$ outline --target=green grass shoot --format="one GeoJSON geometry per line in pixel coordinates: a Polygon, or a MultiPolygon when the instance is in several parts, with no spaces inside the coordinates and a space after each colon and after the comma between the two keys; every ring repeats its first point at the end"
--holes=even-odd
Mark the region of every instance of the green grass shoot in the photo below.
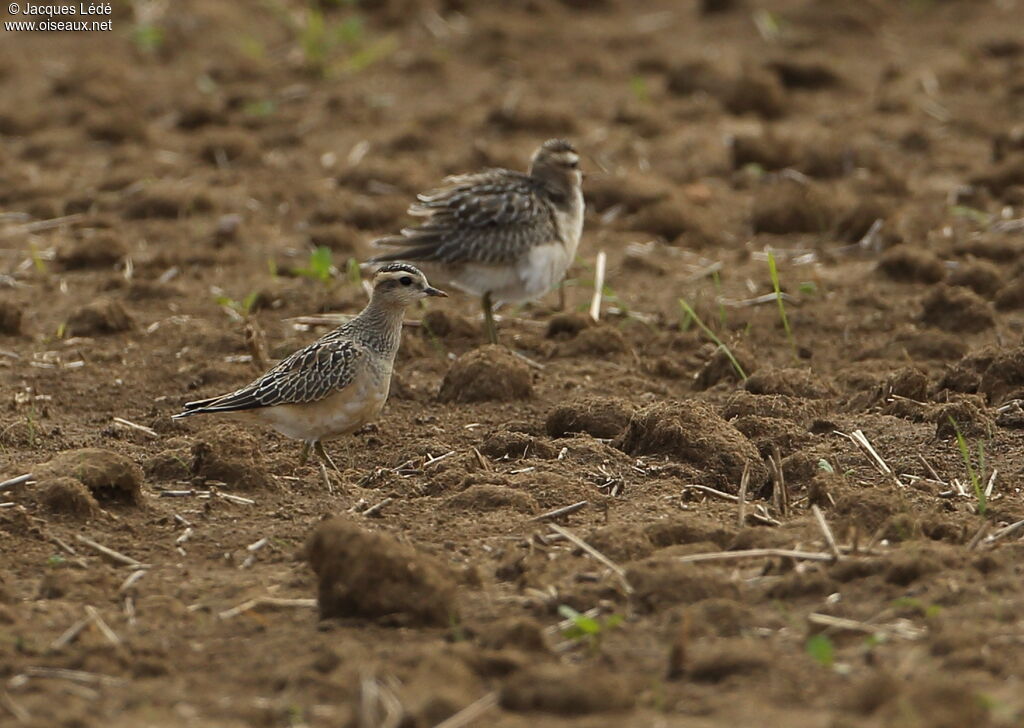
{"type": "Polygon", "coordinates": [[[780,317],[789,344],[793,354],[794,358],[798,358],[798,351],[785,309],[776,262],[773,254],[769,251],[767,256],[770,275],[776,298],[780,317]]]}
{"type": "Polygon", "coordinates": [[[333,277],[334,271],[331,250],[325,246],[320,246],[313,250],[310,254],[307,266],[302,268],[296,269],[296,273],[302,276],[317,280],[325,284],[329,283],[333,277]]]}
{"type": "Polygon", "coordinates": [[[242,316],[247,317],[252,313],[255,304],[259,296],[258,292],[253,291],[240,300],[235,300],[226,295],[217,296],[215,300],[218,305],[232,309],[242,316]]]}
{"type": "Polygon", "coordinates": [[[634,97],[641,103],[647,103],[650,99],[650,92],[645,78],[638,75],[631,77],[629,83],[630,89],[634,97]]]}
{"type": "Polygon", "coordinates": [[[578,612],[570,606],[564,604],[559,606],[558,611],[561,616],[572,623],[562,631],[564,637],[575,642],[587,644],[591,651],[596,651],[600,648],[600,644],[604,634],[618,626],[623,622],[623,617],[619,615],[610,615],[599,620],[578,612]]]}
{"type": "Polygon", "coordinates": [[[164,43],[164,34],[162,28],[155,24],[151,23],[140,23],[133,28],[131,35],[132,40],[134,44],[141,52],[151,55],[156,54],[162,47],[164,43]]]}
{"type": "Polygon", "coordinates": [[[30,242],[30,254],[33,266],[38,273],[43,274],[47,273],[47,265],[44,256],[34,242],[30,242]]]}
{"type": "Polygon", "coordinates": [[[742,381],[746,381],[748,377],[740,364],[731,351],[705,323],[701,319],[691,306],[684,299],[680,298],[679,303],[684,312],[701,330],[706,335],[717,345],[721,348],[737,373],[742,381]]]}
{"type": "MultiPolygon", "coordinates": [[[[987,509],[987,499],[981,481],[981,477],[974,466],[971,452],[967,442],[954,418],[949,417],[949,421],[953,427],[956,435],[957,444],[975,495],[979,515],[985,516],[987,509]]],[[[979,442],[979,466],[984,468],[984,449],[983,444],[979,442]]]]}
{"type": "Polygon", "coordinates": [[[817,634],[810,637],[807,641],[805,647],[808,654],[817,662],[825,668],[833,668],[835,661],[835,648],[831,639],[826,634],[817,634]]]}

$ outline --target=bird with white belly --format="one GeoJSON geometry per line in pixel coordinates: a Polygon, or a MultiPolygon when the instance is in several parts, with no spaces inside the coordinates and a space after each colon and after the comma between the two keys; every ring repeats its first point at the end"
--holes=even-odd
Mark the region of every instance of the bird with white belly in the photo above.
{"type": "Polygon", "coordinates": [[[381,267],[373,277],[371,301],[360,314],[315,342],[295,352],[253,382],[233,392],[184,404],[184,411],[173,416],[178,419],[200,414],[224,414],[269,426],[286,436],[304,441],[301,462],[305,462],[310,448],[337,470],[321,443],[351,433],[376,419],[388,398],[394,361],[401,341],[402,320],[407,307],[428,296],[447,296],[444,292],[430,286],[422,272],[410,265],[394,263],[381,267]]]}
{"type": "Polygon", "coordinates": [[[474,174],[459,175],[446,178],[442,187],[420,195],[408,213],[425,219],[419,226],[403,229],[400,235],[379,238],[373,244],[396,250],[373,258],[373,262],[404,261],[418,263],[430,274],[467,293],[481,297],[489,341],[498,342],[492,311],[496,303],[518,303],[535,299],[559,286],[575,257],[582,231],[584,211],[579,155],[569,142],[557,138],[544,142],[534,153],[528,174],[505,169],[490,169],[474,174]]]}

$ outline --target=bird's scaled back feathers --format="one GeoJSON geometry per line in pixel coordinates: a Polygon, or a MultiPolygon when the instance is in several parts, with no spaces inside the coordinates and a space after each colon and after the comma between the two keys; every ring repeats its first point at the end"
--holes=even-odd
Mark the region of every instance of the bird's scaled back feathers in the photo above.
{"type": "Polygon", "coordinates": [[[419,227],[403,229],[401,235],[378,239],[374,245],[403,249],[376,257],[376,261],[413,260],[446,264],[471,263],[504,264],[514,263],[536,246],[556,241],[559,235],[555,211],[551,201],[559,195],[542,181],[523,173],[502,169],[491,169],[479,173],[447,177],[444,186],[418,196],[418,202],[409,207],[409,214],[426,218],[419,227]]]}
{"type": "Polygon", "coordinates": [[[235,392],[209,399],[186,403],[184,412],[173,416],[179,418],[201,413],[234,412],[288,404],[301,404],[315,402],[348,385],[365,362],[367,351],[356,342],[329,335],[292,354],[256,380],[235,392]]]}

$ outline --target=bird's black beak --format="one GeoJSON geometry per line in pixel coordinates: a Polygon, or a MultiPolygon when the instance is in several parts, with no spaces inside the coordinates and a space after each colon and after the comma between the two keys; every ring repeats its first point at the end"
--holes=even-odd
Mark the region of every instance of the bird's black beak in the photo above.
{"type": "Polygon", "coordinates": [[[439,289],[429,286],[424,289],[424,293],[428,296],[441,297],[448,297],[447,293],[439,289]]]}

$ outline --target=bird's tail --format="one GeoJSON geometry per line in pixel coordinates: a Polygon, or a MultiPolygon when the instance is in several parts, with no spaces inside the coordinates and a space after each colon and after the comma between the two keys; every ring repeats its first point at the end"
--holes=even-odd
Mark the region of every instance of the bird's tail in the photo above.
{"type": "Polygon", "coordinates": [[[183,411],[172,415],[171,419],[180,419],[206,412],[205,408],[220,399],[222,397],[214,397],[185,403],[183,411]]]}

